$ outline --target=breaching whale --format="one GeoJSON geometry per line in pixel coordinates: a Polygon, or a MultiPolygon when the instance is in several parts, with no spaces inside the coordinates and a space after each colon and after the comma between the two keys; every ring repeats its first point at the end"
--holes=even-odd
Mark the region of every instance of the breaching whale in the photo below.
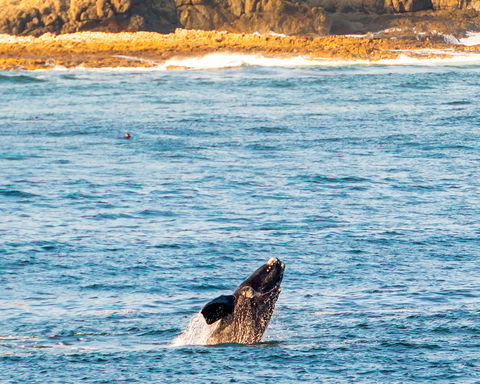
{"type": "Polygon", "coordinates": [[[259,268],[238,287],[232,295],[222,295],[212,300],[203,307],[201,312],[207,324],[211,324],[214,328],[208,339],[206,344],[233,343],[239,343],[250,344],[260,341],[265,331],[274,310],[275,304],[281,291],[280,285],[283,277],[285,266],[278,258],[272,258],[259,268]]]}

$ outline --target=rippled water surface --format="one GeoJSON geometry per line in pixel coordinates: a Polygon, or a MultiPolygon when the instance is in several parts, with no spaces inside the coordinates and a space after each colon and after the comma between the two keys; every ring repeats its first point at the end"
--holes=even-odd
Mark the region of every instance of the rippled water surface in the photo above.
{"type": "Polygon", "coordinates": [[[480,383],[480,66],[352,67],[321,68],[241,68],[206,71],[158,72],[2,72],[0,81],[0,383],[76,383],[263,382],[386,383],[399,382],[480,383]],[[182,332],[196,312],[211,298],[232,292],[241,281],[273,255],[286,263],[283,291],[263,342],[255,345],[171,346],[172,340],[182,332]],[[131,132],[132,140],[122,139],[125,132],[131,132]]]}

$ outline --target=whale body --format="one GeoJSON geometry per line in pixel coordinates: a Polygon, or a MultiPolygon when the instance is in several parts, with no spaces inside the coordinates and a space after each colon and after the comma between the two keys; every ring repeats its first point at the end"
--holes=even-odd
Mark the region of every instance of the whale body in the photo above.
{"type": "Polygon", "coordinates": [[[201,312],[207,324],[212,325],[213,329],[206,344],[235,343],[251,344],[260,341],[267,327],[274,310],[275,304],[281,291],[280,285],[286,265],[276,258],[271,258],[244,281],[235,291],[232,295],[222,295],[212,300],[203,307],[201,312]]]}

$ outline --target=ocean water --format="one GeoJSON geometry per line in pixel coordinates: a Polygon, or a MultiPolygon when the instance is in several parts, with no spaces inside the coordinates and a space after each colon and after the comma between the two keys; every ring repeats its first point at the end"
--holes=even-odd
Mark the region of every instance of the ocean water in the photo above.
{"type": "Polygon", "coordinates": [[[0,72],[0,383],[210,383],[480,383],[480,65],[349,65],[300,67],[253,66],[185,71],[100,71],[0,72]],[[286,265],[283,289],[263,341],[254,345],[172,345],[205,303],[220,294],[228,294],[269,257],[279,257],[286,265]]]}

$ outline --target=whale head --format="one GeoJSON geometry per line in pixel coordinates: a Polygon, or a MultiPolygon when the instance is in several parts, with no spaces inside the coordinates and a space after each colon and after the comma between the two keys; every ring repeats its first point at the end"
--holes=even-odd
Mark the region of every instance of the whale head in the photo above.
{"type": "Polygon", "coordinates": [[[253,343],[260,340],[274,311],[275,304],[281,291],[280,285],[282,281],[285,268],[285,264],[277,258],[271,258],[241,283],[232,295],[222,295],[209,302],[202,308],[201,312],[207,324],[213,325],[214,329],[207,342],[208,344],[229,343],[253,343]]]}
{"type": "Polygon", "coordinates": [[[279,290],[285,268],[285,264],[281,262],[278,258],[270,258],[266,263],[254,272],[237,288],[237,291],[245,287],[250,287],[255,293],[266,294],[275,289],[279,290]]]}

